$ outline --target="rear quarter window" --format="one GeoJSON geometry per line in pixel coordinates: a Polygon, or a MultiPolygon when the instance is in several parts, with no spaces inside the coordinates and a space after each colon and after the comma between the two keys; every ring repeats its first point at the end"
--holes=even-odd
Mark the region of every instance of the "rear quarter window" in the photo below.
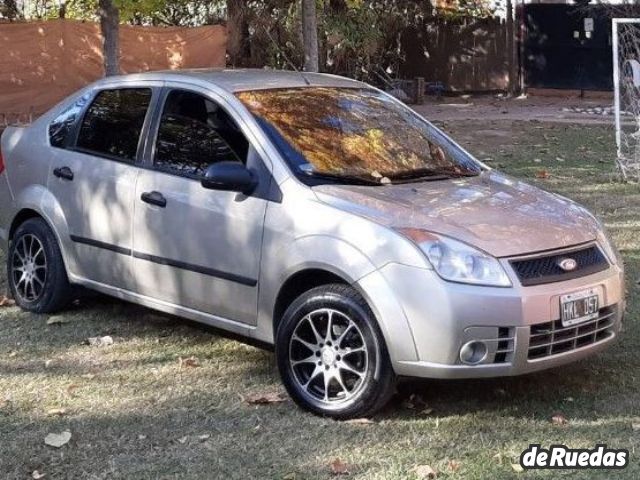
{"type": "Polygon", "coordinates": [[[89,92],[78,99],[59,114],[49,125],[49,135],[51,147],[64,148],[68,143],[69,137],[77,121],[79,116],[84,109],[91,97],[89,92]]]}

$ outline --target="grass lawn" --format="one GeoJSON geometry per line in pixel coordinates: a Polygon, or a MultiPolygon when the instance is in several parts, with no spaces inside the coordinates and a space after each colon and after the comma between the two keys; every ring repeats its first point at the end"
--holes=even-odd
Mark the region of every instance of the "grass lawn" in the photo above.
{"type": "MultiPolygon", "coordinates": [[[[86,299],[57,317],[28,315],[15,308],[0,308],[0,479],[29,479],[36,470],[48,479],[197,479],[301,479],[332,478],[330,464],[337,458],[348,464],[349,478],[384,479],[420,479],[420,465],[430,465],[442,479],[571,478],[640,478],[640,333],[636,284],[640,262],[640,186],[615,182],[612,128],[495,121],[444,124],[468,149],[493,166],[584,203],[605,221],[623,252],[627,268],[628,312],[622,340],[604,354],[577,364],[524,377],[476,381],[406,381],[390,405],[369,424],[340,423],[306,414],[289,402],[253,406],[245,401],[249,395],[281,391],[272,353],[229,340],[205,328],[104,297],[86,299]],[[530,443],[563,443],[570,446],[592,448],[597,442],[631,450],[631,465],[622,472],[516,472],[511,466],[530,443]],[[70,442],[58,450],[43,443],[47,433],[71,431],[70,442]],[[101,347],[85,345],[86,338],[111,335],[115,344],[101,347]],[[561,426],[550,421],[558,413],[569,421],[561,426]]],[[[0,278],[0,295],[6,288],[4,266],[0,278]]]]}

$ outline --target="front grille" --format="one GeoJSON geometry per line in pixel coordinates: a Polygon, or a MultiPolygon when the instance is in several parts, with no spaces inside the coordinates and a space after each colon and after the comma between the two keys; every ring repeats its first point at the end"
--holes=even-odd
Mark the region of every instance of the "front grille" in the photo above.
{"type": "Polygon", "coordinates": [[[523,286],[529,286],[557,282],[585,276],[605,270],[609,267],[609,263],[604,255],[596,245],[591,245],[589,247],[554,253],[549,255],[531,258],[511,260],[510,263],[523,286]],[[559,265],[562,260],[570,258],[576,261],[577,267],[573,270],[568,272],[563,270],[559,265]]]}
{"type": "Polygon", "coordinates": [[[500,327],[498,330],[498,342],[493,363],[497,364],[511,362],[511,358],[514,352],[515,340],[514,335],[514,329],[505,327],[500,327]]]}
{"type": "Polygon", "coordinates": [[[597,319],[569,327],[563,327],[560,320],[531,326],[528,359],[533,360],[547,357],[567,352],[608,339],[612,336],[616,310],[615,306],[602,308],[597,319]]]}

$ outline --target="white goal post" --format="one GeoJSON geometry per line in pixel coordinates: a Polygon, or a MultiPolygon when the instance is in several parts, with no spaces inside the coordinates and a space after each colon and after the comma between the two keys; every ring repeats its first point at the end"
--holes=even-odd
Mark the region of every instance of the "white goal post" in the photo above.
{"type": "Polygon", "coordinates": [[[632,177],[640,181],[640,19],[622,18],[613,18],[612,30],[614,97],[614,107],[616,131],[617,155],[617,165],[624,179],[632,177]]]}

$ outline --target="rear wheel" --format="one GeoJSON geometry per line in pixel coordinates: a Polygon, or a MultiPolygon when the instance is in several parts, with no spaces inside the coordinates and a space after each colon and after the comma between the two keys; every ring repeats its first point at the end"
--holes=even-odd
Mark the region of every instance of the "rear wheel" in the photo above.
{"type": "Polygon", "coordinates": [[[11,292],[16,302],[21,308],[36,313],[51,313],[61,309],[68,304],[71,296],[71,291],[61,253],[55,236],[45,221],[37,217],[26,221],[18,227],[11,241],[7,258],[8,280],[11,292]]]}
{"type": "Polygon", "coordinates": [[[348,285],[329,285],[316,288],[300,296],[286,311],[277,333],[276,352],[279,370],[286,388],[293,399],[302,407],[318,414],[339,419],[357,418],[373,414],[388,401],[395,389],[395,378],[381,332],[369,307],[359,293],[348,285]]]}

